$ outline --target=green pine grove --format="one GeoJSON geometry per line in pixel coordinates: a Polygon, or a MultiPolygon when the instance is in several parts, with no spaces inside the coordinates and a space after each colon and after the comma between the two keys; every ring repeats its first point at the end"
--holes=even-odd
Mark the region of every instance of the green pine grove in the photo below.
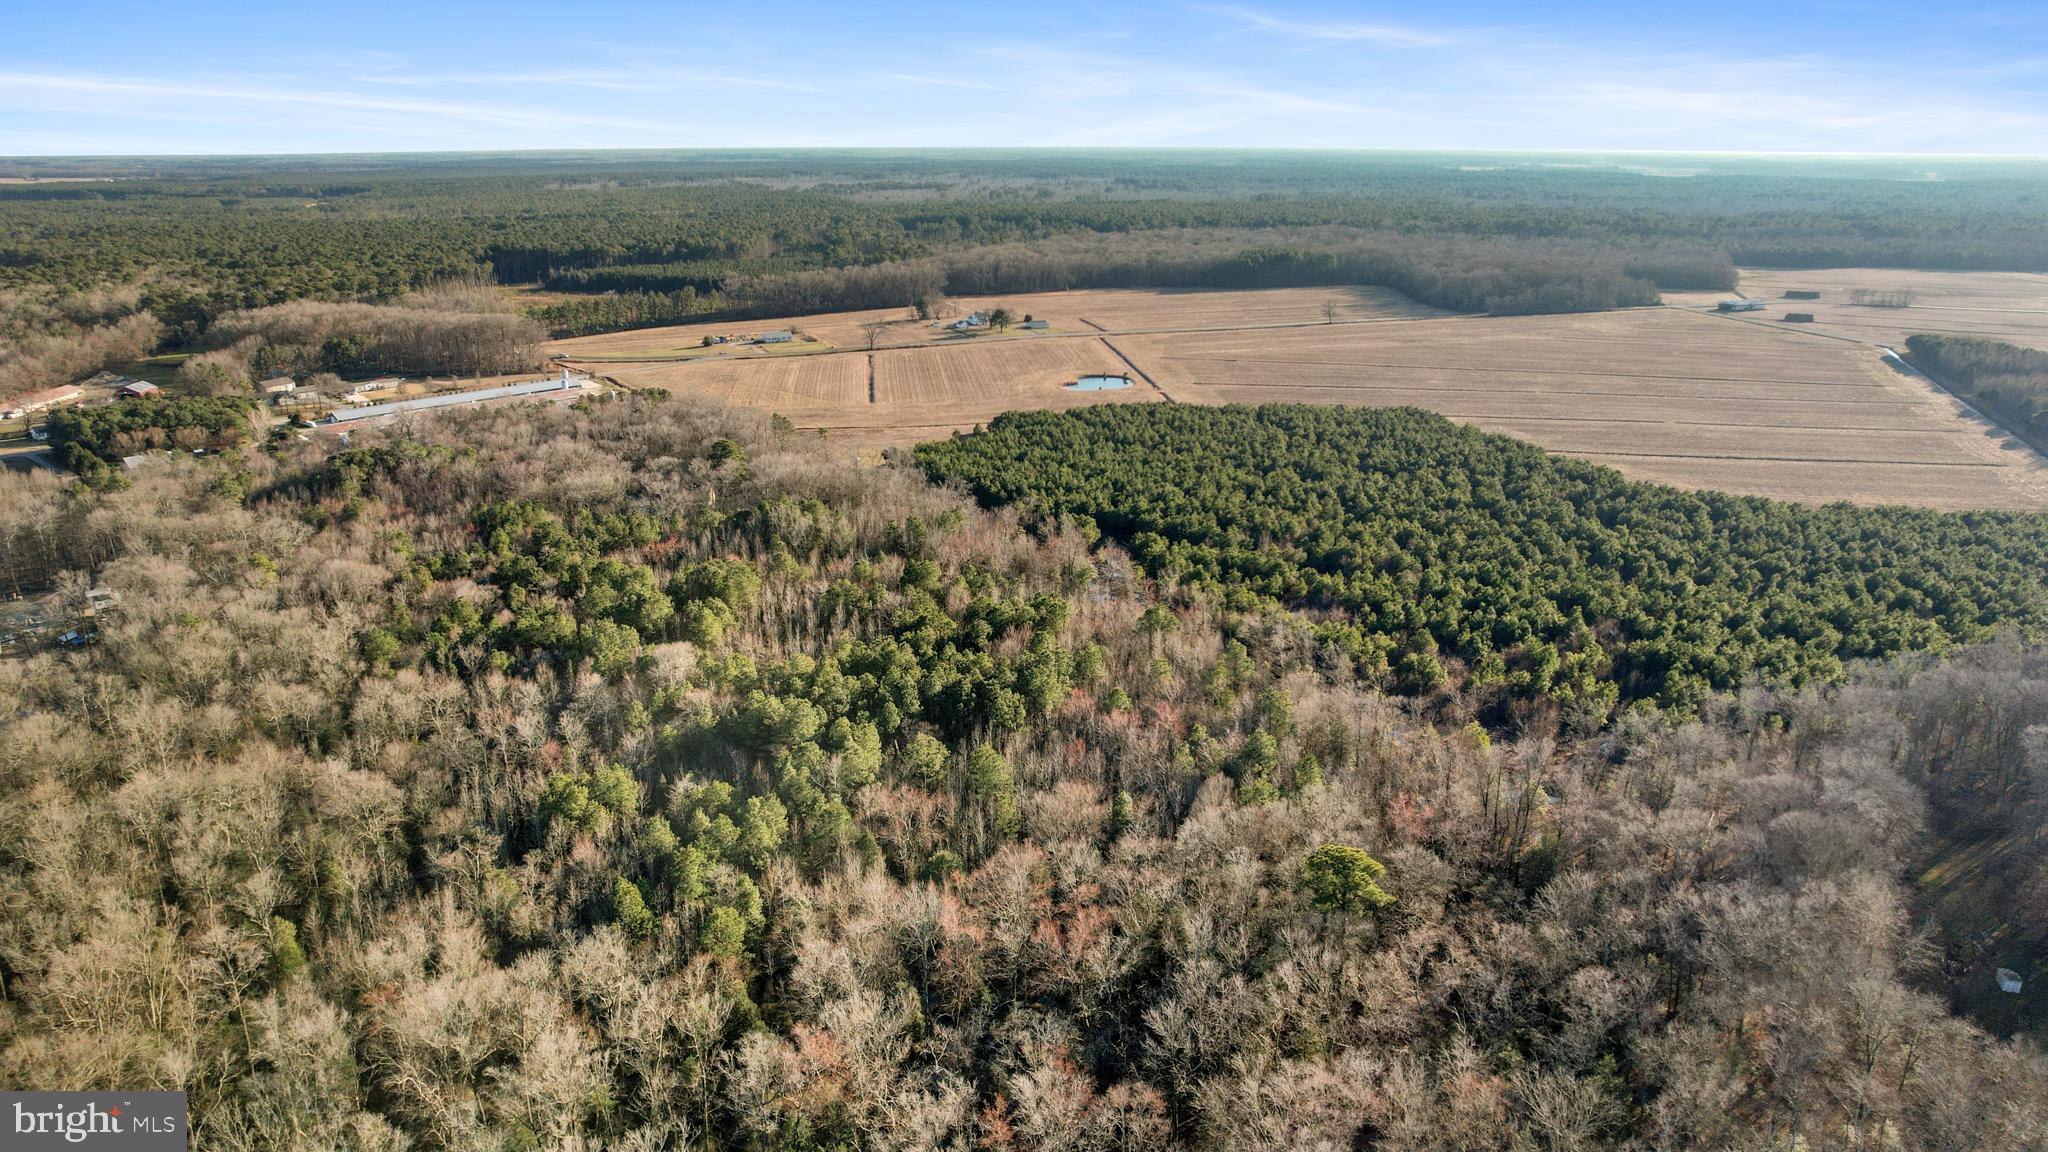
{"type": "Polygon", "coordinates": [[[1645,701],[1682,711],[1752,678],[1793,685],[1840,678],[1845,662],[1980,640],[2005,628],[2036,635],[2048,624],[2048,518],[2033,514],[1800,505],[1635,482],[1606,467],[1564,458],[1418,410],[1269,406],[1104,405],[1064,413],[1010,412],[981,432],[917,449],[928,474],[965,483],[984,503],[1017,505],[1043,517],[1080,516],[1123,543],[1153,577],[1219,591],[1229,602],[1273,601],[1330,614],[1319,631],[1370,684],[1421,695],[1448,683],[1592,711],[1595,723],[1617,704],[1645,701]]]}

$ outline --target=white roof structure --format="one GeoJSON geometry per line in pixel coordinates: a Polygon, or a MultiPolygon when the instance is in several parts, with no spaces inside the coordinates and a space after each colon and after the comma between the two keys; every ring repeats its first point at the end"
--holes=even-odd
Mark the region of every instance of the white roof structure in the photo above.
{"type": "Polygon", "coordinates": [[[331,412],[317,423],[323,426],[351,423],[412,411],[477,403],[498,399],[571,391],[581,386],[583,379],[572,377],[565,368],[561,377],[463,392],[451,392],[331,412]]]}

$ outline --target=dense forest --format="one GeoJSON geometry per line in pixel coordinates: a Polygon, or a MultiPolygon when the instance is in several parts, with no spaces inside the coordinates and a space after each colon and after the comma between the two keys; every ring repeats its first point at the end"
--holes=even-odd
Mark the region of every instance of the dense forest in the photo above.
{"type": "Polygon", "coordinates": [[[1394,154],[839,152],[177,160],[0,161],[9,176],[94,176],[83,182],[0,184],[0,286],[47,301],[123,285],[139,291],[168,348],[203,347],[208,327],[223,314],[302,300],[376,300],[479,274],[568,295],[539,306],[542,318],[562,333],[708,316],[906,304],[902,284],[939,282],[953,291],[1014,291],[1036,284],[1124,286],[1389,283],[1440,307],[1551,312],[1654,301],[1657,288],[1732,288],[1734,264],[2048,270],[2048,235],[2038,226],[2048,175],[2024,162],[1953,162],[1938,182],[1885,162],[1705,161],[1689,176],[1602,159],[1394,154]]]}
{"type": "Polygon", "coordinates": [[[1908,338],[1907,353],[1912,363],[1934,376],[1944,386],[2041,451],[2048,452],[2048,353],[1988,339],[1938,335],[1915,335],[1908,338]]]}
{"type": "Polygon", "coordinates": [[[1271,406],[1106,405],[1061,413],[1005,413],[983,432],[918,448],[918,459],[932,476],[962,481],[984,502],[1018,504],[1039,518],[1075,517],[1125,543],[1152,576],[1208,589],[1230,603],[1274,602],[1340,613],[1319,630],[1369,684],[1421,695],[1453,682],[1503,702],[1543,700],[1602,724],[1615,704],[1643,700],[1690,712],[1708,695],[1761,676],[1794,684],[1838,678],[1847,661],[1983,639],[2004,628],[2048,631],[2048,517],[2018,513],[1947,514],[1907,508],[1811,507],[1633,482],[1607,467],[1561,457],[1418,410],[1271,406]]]}
{"type": "MultiPolygon", "coordinates": [[[[2002,1039],[1951,1013],[2001,965],[2048,977],[2010,944],[2039,931],[2039,899],[2009,899],[1999,930],[1957,919],[1932,948],[1902,877],[1948,847],[2000,842],[2038,823],[2048,656],[2013,642],[1706,697],[1692,714],[1638,710],[1594,730],[1532,708],[1507,725],[1471,723],[1485,703],[1445,685],[1426,700],[1377,693],[1326,627],[1135,540],[1136,560],[1077,515],[983,509],[905,468],[841,466],[817,441],[740,410],[635,398],[448,414],[354,437],[159,461],[144,485],[97,490],[45,474],[0,476],[0,543],[51,555],[62,599],[101,585],[121,597],[90,647],[1,661],[0,1078],[13,1087],[185,1088],[200,1148],[1212,1149],[2037,1148],[2048,1129],[2048,1065],[2029,1041],[2002,1039]],[[2013,799],[1962,827],[1957,797],[1994,782],[2013,799]]],[[[1430,443],[1433,493],[1473,510],[1553,485],[1542,562],[1503,555],[1502,579],[1657,577],[1637,537],[1695,538],[1659,516],[1734,517],[1722,543],[1802,589],[1835,569],[1851,520],[1633,489],[1645,512],[1595,541],[1611,480],[1400,412],[1383,416],[1375,451],[1430,443]]],[[[2017,520],[1876,516],[1859,521],[1872,580],[1917,571],[1967,585],[1970,541],[2034,539],[2017,520]]],[[[1455,524],[1388,517],[1382,558],[1451,556],[1455,524]]],[[[1979,909],[1996,903],[1967,871],[1940,892],[1979,909]]],[[[1003,428],[946,450],[963,461],[1027,430],[1003,428]]],[[[2011,574],[1981,575],[1987,627],[2011,574]]],[[[1100,466],[1073,424],[1074,474],[1100,466]]],[[[1215,413],[1285,427],[1302,412],[1215,413]]],[[[1866,602],[1821,605],[1853,625],[1866,602]]]]}

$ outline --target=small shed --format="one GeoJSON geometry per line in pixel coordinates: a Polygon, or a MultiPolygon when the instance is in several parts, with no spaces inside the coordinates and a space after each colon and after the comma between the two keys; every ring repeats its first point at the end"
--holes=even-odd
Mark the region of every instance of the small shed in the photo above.
{"type": "Polygon", "coordinates": [[[139,398],[158,394],[161,390],[156,384],[146,381],[131,381],[121,386],[117,391],[117,396],[124,398],[139,398]]]}
{"type": "Polygon", "coordinates": [[[2008,994],[2017,994],[2021,992],[2023,987],[2022,977],[2015,971],[2005,968],[1998,968],[1996,973],[1997,984],[2002,992],[2008,994]]]}

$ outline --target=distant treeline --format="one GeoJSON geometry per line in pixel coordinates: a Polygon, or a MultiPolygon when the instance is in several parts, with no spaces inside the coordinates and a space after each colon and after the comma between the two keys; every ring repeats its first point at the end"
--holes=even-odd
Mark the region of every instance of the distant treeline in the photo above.
{"type": "Polygon", "coordinates": [[[1656,304],[1659,289],[1728,290],[1736,285],[1735,267],[1725,253],[1676,247],[1621,248],[1521,240],[1439,239],[1327,229],[1259,231],[1187,231],[1077,236],[979,249],[934,259],[726,279],[715,294],[685,284],[674,289],[658,268],[646,269],[645,291],[558,302],[535,313],[558,336],[671,323],[708,315],[771,316],[908,306],[921,299],[1094,288],[1258,288],[1382,284],[1438,308],[1500,314],[1579,311],[1656,304]]]}
{"type": "Polygon", "coordinates": [[[1985,339],[1938,335],[1916,335],[1909,338],[1906,349],[1915,364],[1937,377],[1944,385],[2040,450],[2048,453],[2048,352],[1985,339]]]}
{"type": "MultiPolygon", "coordinates": [[[[642,294],[622,311],[656,322],[709,311],[771,310],[771,299],[735,290],[764,284],[838,305],[849,296],[790,276],[959,258],[1053,241],[1090,246],[1131,237],[1335,228],[1367,238],[1371,253],[1333,253],[1337,265],[1422,251],[1423,267],[1401,271],[1425,300],[1465,308],[1523,310],[1586,307],[1641,291],[1621,279],[1675,286],[1669,261],[2048,270],[2048,233],[2039,211],[2048,180],[2027,165],[1965,167],[1941,182],[1907,182],[1881,165],[1741,164],[1675,180],[1597,165],[1463,164],[1451,157],[1029,153],[865,155],[789,153],[655,158],[333,159],[264,163],[163,162],[116,166],[123,178],[102,184],[0,186],[0,287],[35,284],[64,292],[149,281],[148,310],[165,325],[167,346],[192,345],[219,314],[294,300],[389,297],[465,274],[568,291],[642,294]],[[1521,256],[1505,273],[1473,272],[1458,252],[1494,243],[1553,253],[1521,256]],[[1615,251],[1642,251],[1641,262],[1582,276],[1530,275],[1529,261],[1610,263],[1615,251]]],[[[1218,281],[1231,272],[1208,257],[1153,270],[1155,283],[1218,281]]],[[[549,319],[566,330],[590,330],[606,307],[549,319]]],[[[1295,267],[1293,280],[1358,275],[1357,269],[1295,267]]],[[[1137,284],[1127,269],[1075,274],[1094,283],[1137,284]]],[[[1373,270],[1371,279],[1400,286],[1395,274],[1373,270]]]]}
{"type": "MultiPolygon", "coordinates": [[[[734,273],[731,262],[689,260],[658,263],[609,265],[551,269],[538,280],[542,287],[558,291],[585,293],[613,293],[618,292],[663,293],[687,292],[706,295],[718,293],[734,273]]],[[[500,266],[500,275],[510,271],[500,266]]]]}

